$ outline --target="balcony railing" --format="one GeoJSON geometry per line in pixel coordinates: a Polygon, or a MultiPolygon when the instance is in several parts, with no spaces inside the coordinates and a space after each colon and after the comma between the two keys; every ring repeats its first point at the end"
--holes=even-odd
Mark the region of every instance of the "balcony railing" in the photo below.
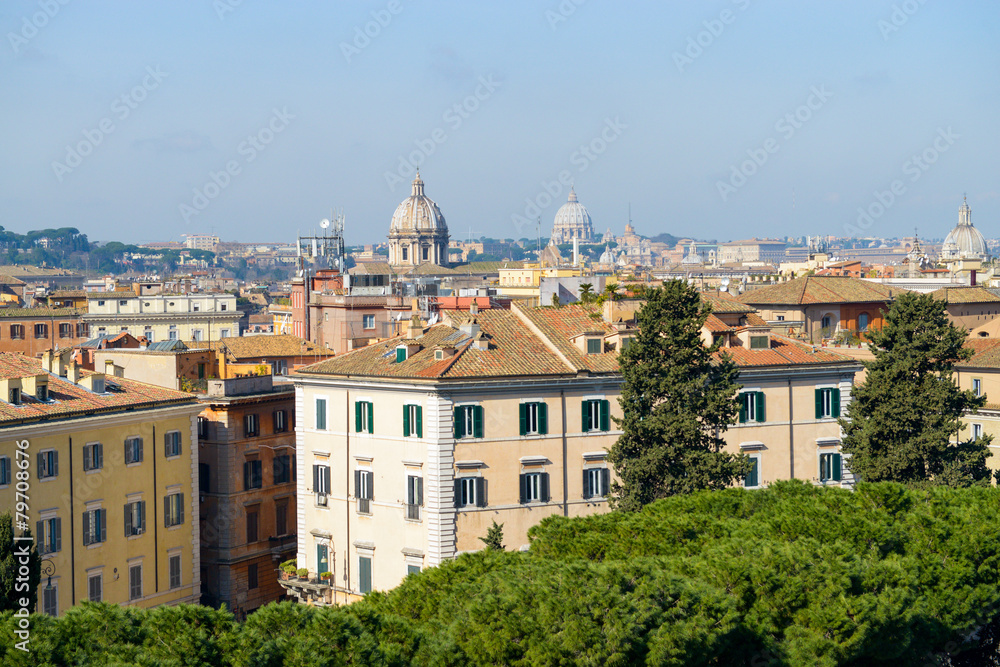
{"type": "Polygon", "coordinates": [[[406,504],[406,517],[408,520],[419,521],[420,519],[420,506],[415,504],[406,504]]]}
{"type": "Polygon", "coordinates": [[[366,498],[357,498],[357,511],[362,514],[370,514],[370,499],[366,498]]]}

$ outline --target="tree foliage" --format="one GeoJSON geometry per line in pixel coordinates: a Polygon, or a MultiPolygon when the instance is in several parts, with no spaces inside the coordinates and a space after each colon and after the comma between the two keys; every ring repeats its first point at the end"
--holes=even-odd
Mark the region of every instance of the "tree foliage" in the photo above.
{"type": "Polygon", "coordinates": [[[485,544],[488,549],[501,551],[504,550],[503,539],[503,524],[497,524],[495,520],[493,520],[492,525],[487,531],[487,536],[478,539],[485,544]]]}
{"type": "Polygon", "coordinates": [[[864,383],[855,387],[846,417],[840,421],[844,430],[843,451],[850,455],[850,469],[864,480],[959,486],[990,484],[991,475],[986,465],[991,437],[987,436],[951,443],[952,436],[961,431],[963,414],[983,406],[986,398],[958,389],[953,378],[952,364],[971,357],[972,351],[963,347],[967,333],[948,322],[944,303],[924,294],[906,293],[897,298],[885,316],[883,329],[868,332],[869,347],[875,356],[873,361],[865,362],[867,373],[864,383]]]}
{"type": "Polygon", "coordinates": [[[723,452],[725,442],[720,436],[739,416],[736,399],[738,369],[727,356],[712,357],[718,346],[706,347],[701,341],[701,329],[710,314],[710,306],[701,300],[697,291],[682,281],[673,280],[658,288],[642,288],[637,295],[646,301],[637,316],[639,333],[619,356],[623,382],[620,400],[623,416],[614,420],[624,431],[610,450],[609,459],[615,467],[619,480],[612,485],[612,503],[618,510],[635,511],[656,499],[703,489],[724,489],[747,472],[747,458],[723,452]]]}

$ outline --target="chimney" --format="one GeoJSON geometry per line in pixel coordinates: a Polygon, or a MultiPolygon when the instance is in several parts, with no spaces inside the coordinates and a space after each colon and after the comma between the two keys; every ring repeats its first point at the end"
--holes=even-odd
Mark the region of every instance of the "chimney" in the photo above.
{"type": "Polygon", "coordinates": [[[471,302],[469,311],[473,316],[478,315],[479,309],[477,301],[475,297],[473,297],[471,302]]]}
{"type": "Polygon", "coordinates": [[[460,330],[466,335],[472,338],[476,338],[480,331],[480,327],[475,317],[472,317],[469,321],[460,325],[460,330]]]}
{"type": "Polygon", "coordinates": [[[415,339],[423,335],[424,332],[421,319],[418,313],[414,313],[408,326],[407,337],[411,339],[415,339]]]}
{"type": "Polygon", "coordinates": [[[71,361],[67,369],[67,379],[74,384],[78,384],[80,379],[82,375],[81,368],[75,361],[71,361]]]}
{"type": "Polygon", "coordinates": [[[43,369],[49,372],[54,373],[58,375],[53,368],[53,359],[54,355],[52,350],[46,350],[42,356],[42,365],[43,369]]]}
{"type": "Polygon", "coordinates": [[[977,285],[977,273],[976,269],[971,269],[970,278],[970,286],[974,287],[975,286],[977,285]]]}

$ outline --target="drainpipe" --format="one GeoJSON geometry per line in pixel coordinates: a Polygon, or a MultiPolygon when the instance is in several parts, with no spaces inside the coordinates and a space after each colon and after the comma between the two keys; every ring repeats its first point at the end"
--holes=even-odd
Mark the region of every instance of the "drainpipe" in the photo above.
{"type": "Polygon", "coordinates": [[[789,425],[789,453],[790,475],[790,479],[795,479],[795,473],[794,438],[793,395],[792,382],[790,378],[787,380],[788,386],[789,425]]]}

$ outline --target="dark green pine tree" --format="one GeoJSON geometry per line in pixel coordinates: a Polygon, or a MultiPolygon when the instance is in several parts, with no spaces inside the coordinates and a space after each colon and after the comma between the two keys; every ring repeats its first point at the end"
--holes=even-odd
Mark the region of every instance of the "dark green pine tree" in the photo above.
{"type": "Polygon", "coordinates": [[[609,451],[609,460],[614,466],[619,480],[612,484],[611,506],[619,510],[634,511],[657,499],[704,489],[718,489],[730,486],[749,470],[747,457],[722,451],[725,441],[719,436],[738,418],[738,404],[736,400],[738,369],[728,356],[714,357],[717,346],[706,347],[701,340],[701,330],[710,313],[710,306],[703,302],[695,289],[683,281],[673,280],[660,287],[639,290],[638,297],[647,301],[637,315],[639,333],[620,355],[619,362],[623,380],[620,402],[624,417],[614,419],[624,432],[609,451]]]}
{"type": "Polygon", "coordinates": [[[499,551],[504,550],[503,539],[503,524],[497,524],[495,520],[493,520],[492,525],[488,530],[486,537],[477,538],[486,545],[487,549],[499,551]]]}
{"type": "MultiPolygon", "coordinates": [[[[36,608],[38,587],[40,580],[41,559],[33,542],[14,542],[13,518],[10,512],[0,514],[0,611],[16,611],[21,608],[19,601],[23,596],[29,599],[28,612],[34,612],[36,608]],[[17,576],[20,565],[20,559],[16,552],[25,544],[30,544],[28,589],[24,591],[18,590],[17,576]]],[[[28,529],[23,535],[31,538],[31,533],[28,529]]]]}
{"type": "Polygon", "coordinates": [[[926,294],[904,293],[896,299],[885,316],[882,329],[869,332],[869,346],[876,358],[865,363],[867,373],[864,383],[856,387],[845,418],[840,419],[845,435],[842,445],[843,452],[850,455],[849,468],[864,481],[963,486],[990,484],[991,474],[986,464],[990,436],[951,442],[963,427],[960,419],[965,412],[978,409],[985,403],[986,397],[975,397],[971,391],[958,389],[953,378],[952,364],[972,356],[972,351],[963,347],[967,332],[952,325],[946,316],[944,303],[926,294]]]}

